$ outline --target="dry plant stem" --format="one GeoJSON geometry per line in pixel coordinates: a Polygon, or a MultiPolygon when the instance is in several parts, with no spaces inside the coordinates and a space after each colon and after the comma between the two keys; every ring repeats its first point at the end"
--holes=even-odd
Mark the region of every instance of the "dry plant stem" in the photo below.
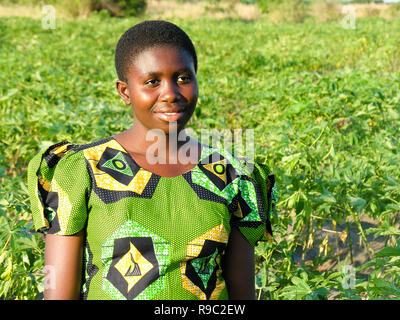
{"type": "Polygon", "coordinates": [[[9,241],[10,243],[11,237],[12,234],[10,232],[10,235],[8,237],[6,242],[1,251],[1,254],[3,252],[8,245],[9,241]]]}
{"type": "Polygon", "coordinates": [[[336,226],[336,222],[334,225],[335,236],[335,240],[336,248],[339,248],[339,241],[338,236],[339,232],[337,232],[336,226]]]}
{"type": "Polygon", "coordinates": [[[263,289],[258,289],[259,293],[257,299],[257,300],[261,300],[262,290],[263,289]]]}

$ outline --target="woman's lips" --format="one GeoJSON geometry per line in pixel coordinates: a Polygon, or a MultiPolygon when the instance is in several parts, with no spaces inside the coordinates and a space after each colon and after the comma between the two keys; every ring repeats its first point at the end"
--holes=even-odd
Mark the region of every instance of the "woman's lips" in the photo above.
{"type": "Polygon", "coordinates": [[[169,122],[176,121],[180,119],[184,114],[184,112],[180,111],[182,112],[159,112],[155,113],[156,116],[162,120],[169,122]]]}

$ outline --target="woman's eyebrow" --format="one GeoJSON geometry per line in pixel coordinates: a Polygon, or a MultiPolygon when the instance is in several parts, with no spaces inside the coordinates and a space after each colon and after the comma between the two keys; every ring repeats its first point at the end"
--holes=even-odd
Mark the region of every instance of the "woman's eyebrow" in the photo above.
{"type": "Polygon", "coordinates": [[[159,72],[145,72],[143,75],[143,77],[152,77],[157,76],[161,73],[159,72]]]}
{"type": "Polygon", "coordinates": [[[175,72],[176,73],[183,73],[187,72],[189,73],[193,73],[191,69],[187,67],[180,69],[175,72]]]}
{"type": "MultiPolygon", "coordinates": [[[[151,71],[143,73],[143,77],[153,77],[161,75],[164,72],[151,71]]],[[[193,73],[191,69],[186,67],[179,69],[174,72],[173,74],[178,74],[187,72],[192,74],[193,73]]]]}

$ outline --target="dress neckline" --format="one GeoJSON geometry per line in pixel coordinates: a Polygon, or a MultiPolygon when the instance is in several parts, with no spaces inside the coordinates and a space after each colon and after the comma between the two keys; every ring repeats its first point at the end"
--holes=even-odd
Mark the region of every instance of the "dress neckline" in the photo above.
{"type": "Polygon", "coordinates": [[[199,159],[195,166],[189,170],[179,175],[175,176],[168,177],[166,176],[162,176],[148,170],[140,166],[131,155],[125,148],[123,145],[117,141],[113,135],[110,139],[117,143],[120,148],[128,155],[131,160],[139,169],[149,173],[157,177],[170,179],[177,178],[189,173],[195,169],[196,169],[203,159],[204,158],[205,150],[208,146],[204,144],[199,142],[201,148],[200,155],[199,159]]]}

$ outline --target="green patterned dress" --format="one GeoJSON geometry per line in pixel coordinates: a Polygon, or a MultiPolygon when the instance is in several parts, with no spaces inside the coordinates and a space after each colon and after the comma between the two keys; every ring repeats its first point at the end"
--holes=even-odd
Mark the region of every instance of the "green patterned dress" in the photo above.
{"type": "Polygon", "coordinates": [[[242,161],[219,149],[203,145],[199,163],[190,171],[175,177],[163,177],[142,169],[116,140],[111,137],[86,145],[74,145],[68,142],[61,142],[40,153],[30,161],[28,172],[28,182],[34,226],[37,231],[60,235],[71,235],[85,229],[85,236],[81,294],[81,299],[229,299],[221,269],[220,262],[228,241],[231,226],[236,226],[253,246],[259,241],[268,240],[272,235],[269,216],[276,200],[276,194],[274,177],[265,165],[256,164],[253,171],[249,171],[242,161]]]}

